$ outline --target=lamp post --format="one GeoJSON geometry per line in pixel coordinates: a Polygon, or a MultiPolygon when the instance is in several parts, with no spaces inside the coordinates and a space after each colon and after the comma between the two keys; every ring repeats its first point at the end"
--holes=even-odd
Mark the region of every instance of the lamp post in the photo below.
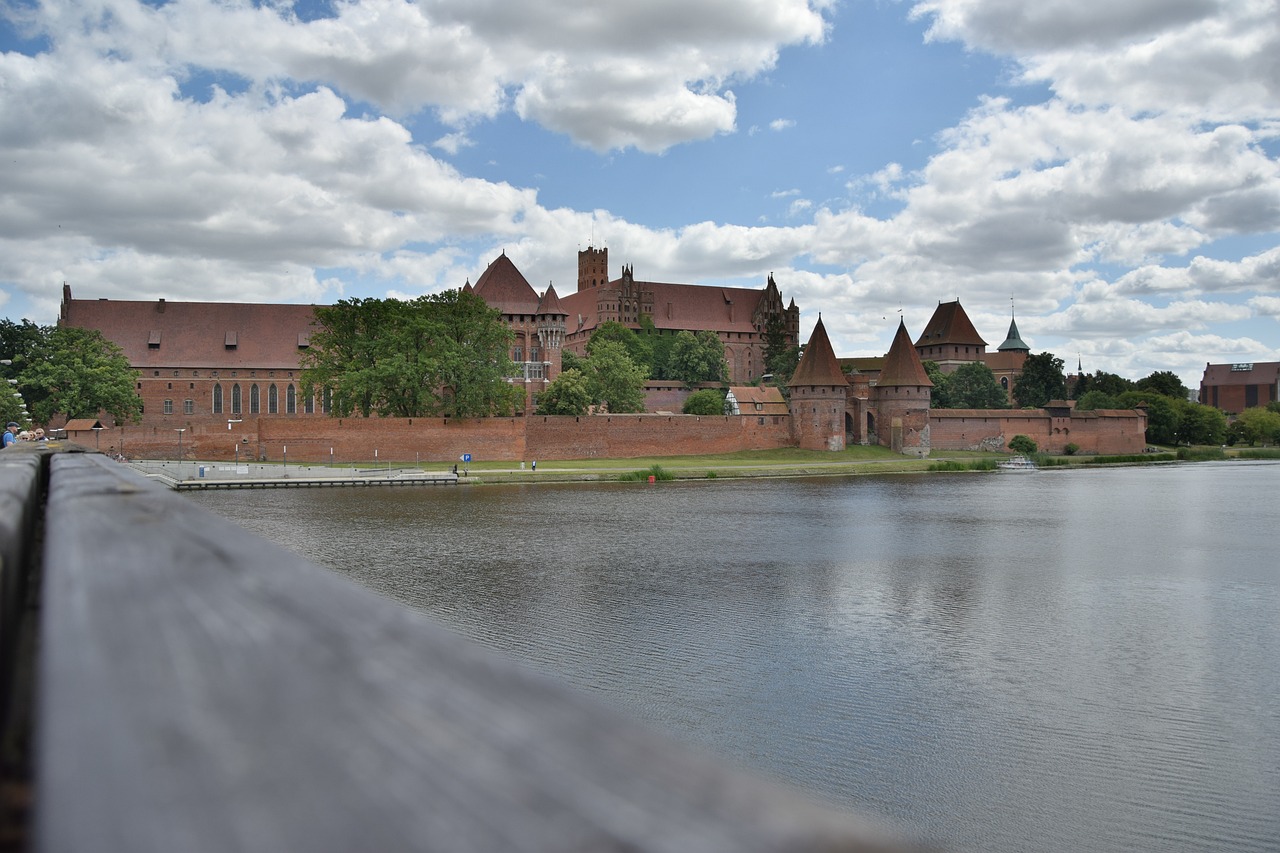
{"type": "Polygon", "coordinates": [[[95,449],[100,452],[100,433],[105,428],[99,425],[92,428],[95,433],[95,449]]]}
{"type": "Polygon", "coordinates": [[[182,442],[183,433],[187,430],[184,428],[175,428],[175,430],[178,434],[178,469],[179,479],[181,479],[181,464],[183,459],[182,442]]]}

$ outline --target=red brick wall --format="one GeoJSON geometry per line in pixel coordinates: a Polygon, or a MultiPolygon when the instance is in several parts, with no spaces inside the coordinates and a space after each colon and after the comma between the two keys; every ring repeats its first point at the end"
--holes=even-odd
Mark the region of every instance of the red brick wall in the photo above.
{"type": "MultiPolygon", "coordinates": [[[[183,458],[217,461],[239,459],[277,461],[316,462],[439,462],[451,465],[467,452],[476,460],[509,460],[602,458],[719,453],[793,446],[789,416],[708,417],[642,414],[620,415],[475,419],[309,418],[272,417],[248,418],[228,431],[225,419],[189,424],[182,436],[183,458]]],[[[103,452],[121,452],[131,458],[178,458],[179,435],[171,428],[134,426],[103,430],[96,442],[103,452]]],[[[68,437],[92,448],[96,443],[92,433],[68,437]]]]}
{"type": "Polygon", "coordinates": [[[1008,440],[1019,434],[1031,437],[1042,451],[1060,454],[1068,443],[1075,443],[1083,453],[1122,454],[1142,452],[1145,447],[1145,417],[1134,411],[1107,411],[1078,413],[1072,417],[1051,417],[1042,410],[932,410],[930,420],[930,439],[934,450],[997,450],[1006,448],[1008,440]]]}

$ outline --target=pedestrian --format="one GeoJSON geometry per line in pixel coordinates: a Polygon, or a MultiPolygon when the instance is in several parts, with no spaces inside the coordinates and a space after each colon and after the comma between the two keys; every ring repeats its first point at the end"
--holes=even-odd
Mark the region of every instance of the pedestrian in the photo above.
{"type": "Polygon", "coordinates": [[[45,432],[43,428],[37,428],[34,432],[34,440],[38,442],[46,441],[47,439],[45,432]]]}
{"type": "Polygon", "coordinates": [[[532,463],[532,471],[536,473],[537,464],[537,460],[533,460],[532,463]]]}
{"type": "Polygon", "coordinates": [[[17,433],[19,429],[19,424],[11,421],[7,425],[5,432],[3,433],[2,444],[3,448],[7,448],[15,442],[17,433]]]}

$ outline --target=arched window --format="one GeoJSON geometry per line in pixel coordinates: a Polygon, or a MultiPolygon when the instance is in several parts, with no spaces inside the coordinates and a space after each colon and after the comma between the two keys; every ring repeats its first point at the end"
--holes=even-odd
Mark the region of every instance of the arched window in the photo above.
{"type": "Polygon", "coordinates": [[[223,414],[223,393],[220,383],[213,386],[212,399],[212,414],[223,414]]]}
{"type": "Polygon", "coordinates": [[[237,415],[242,414],[242,397],[240,385],[236,383],[232,385],[231,396],[231,413],[237,415]]]}
{"type": "Polygon", "coordinates": [[[287,386],[286,393],[286,414],[296,414],[297,410],[296,405],[296,393],[294,385],[291,384],[287,386]]]}
{"type": "Polygon", "coordinates": [[[314,414],[315,410],[315,399],[314,394],[305,398],[304,403],[304,410],[306,414],[314,414]]]}
{"type": "Polygon", "coordinates": [[[279,410],[278,390],[276,385],[273,382],[268,389],[268,414],[278,414],[279,410]]]}
{"type": "Polygon", "coordinates": [[[331,412],[332,402],[332,393],[331,389],[326,388],[323,393],[322,409],[323,413],[328,414],[331,412]]]}
{"type": "Polygon", "coordinates": [[[250,386],[249,398],[250,414],[260,414],[260,394],[258,385],[255,383],[250,386]]]}

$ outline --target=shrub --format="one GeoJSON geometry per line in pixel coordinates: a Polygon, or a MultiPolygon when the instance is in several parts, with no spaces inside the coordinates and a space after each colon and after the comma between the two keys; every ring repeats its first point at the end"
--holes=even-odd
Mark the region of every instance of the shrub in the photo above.
{"type": "Polygon", "coordinates": [[[1073,442],[1067,444],[1064,448],[1065,455],[1071,456],[1076,454],[1080,449],[1078,444],[1073,442]]]}
{"type": "Polygon", "coordinates": [[[657,481],[675,480],[675,477],[673,473],[664,469],[658,465],[653,465],[649,469],[638,471],[625,473],[619,476],[620,481],[635,481],[646,482],[651,475],[657,481]]]}
{"type": "Polygon", "coordinates": [[[1025,454],[1035,453],[1038,447],[1035,441],[1028,436],[1019,433],[1009,440],[1008,445],[1009,449],[1015,452],[1025,454]]]}

